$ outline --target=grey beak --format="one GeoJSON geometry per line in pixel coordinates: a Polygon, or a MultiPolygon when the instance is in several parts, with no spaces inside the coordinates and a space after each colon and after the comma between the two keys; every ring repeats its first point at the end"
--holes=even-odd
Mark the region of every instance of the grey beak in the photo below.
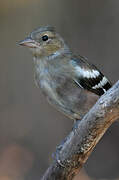
{"type": "Polygon", "coordinates": [[[20,45],[28,47],[33,48],[37,47],[37,43],[34,41],[36,40],[34,40],[29,37],[28,37],[23,40],[19,42],[19,46],[20,45]]]}

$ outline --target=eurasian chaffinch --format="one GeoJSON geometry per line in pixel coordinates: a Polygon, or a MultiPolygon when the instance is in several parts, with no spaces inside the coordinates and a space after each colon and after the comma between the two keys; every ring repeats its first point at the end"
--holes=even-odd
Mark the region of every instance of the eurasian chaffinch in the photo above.
{"type": "Polygon", "coordinates": [[[67,45],[62,37],[56,32],[54,28],[50,26],[42,27],[35,30],[25,39],[18,44],[29,47],[32,53],[33,57],[35,73],[35,79],[37,86],[41,88],[42,92],[44,93],[48,100],[51,104],[70,118],[76,120],[80,120],[90,108],[94,105],[98,98],[108,90],[111,86],[111,84],[105,76],[92,64],[87,61],[87,59],[79,55],[75,55],[70,49],[67,45]]]}

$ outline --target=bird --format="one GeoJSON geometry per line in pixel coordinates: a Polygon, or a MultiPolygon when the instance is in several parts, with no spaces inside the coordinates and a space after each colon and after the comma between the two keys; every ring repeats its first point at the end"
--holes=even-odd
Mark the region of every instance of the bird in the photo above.
{"type": "Polygon", "coordinates": [[[63,113],[71,119],[76,120],[81,120],[84,116],[91,108],[96,102],[107,90],[111,88],[112,84],[95,65],[89,62],[87,58],[77,54],[74,54],[70,48],[64,40],[56,31],[54,27],[48,25],[48,26],[39,27],[31,32],[25,39],[19,42],[19,45],[25,46],[29,48],[32,53],[33,58],[34,70],[34,75],[36,84],[41,90],[50,104],[54,106],[58,110],[63,113]]]}

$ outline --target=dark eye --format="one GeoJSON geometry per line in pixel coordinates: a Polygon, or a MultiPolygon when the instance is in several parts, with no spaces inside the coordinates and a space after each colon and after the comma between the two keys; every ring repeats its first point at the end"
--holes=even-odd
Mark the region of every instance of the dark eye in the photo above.
{"type": "Polygon", "coordinates": [[[42,40],[45,41],[49,40],[48,39],[48,37],[49,36],[46,35],[42,36],[42,40]]]}

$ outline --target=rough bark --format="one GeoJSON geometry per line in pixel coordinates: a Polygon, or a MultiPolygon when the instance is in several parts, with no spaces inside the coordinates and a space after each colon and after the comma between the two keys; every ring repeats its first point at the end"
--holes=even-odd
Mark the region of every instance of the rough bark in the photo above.
{"type": "Polygon", "coordinates": [[[65,139],[62,143],[62,144],[57,147],[55,155],[57,155],[56,156],[53,161],[49,168],[47,170],[42,178],[42,180],[72,180],[74,176],[78,173],[88,158],[94,148],[107,129],[108,129],[113,122],[119,118],[119,80],[110,90],[103,95],[85,116],[81,121],[76,123],[75,126],[68,136],[65,139]]]}

